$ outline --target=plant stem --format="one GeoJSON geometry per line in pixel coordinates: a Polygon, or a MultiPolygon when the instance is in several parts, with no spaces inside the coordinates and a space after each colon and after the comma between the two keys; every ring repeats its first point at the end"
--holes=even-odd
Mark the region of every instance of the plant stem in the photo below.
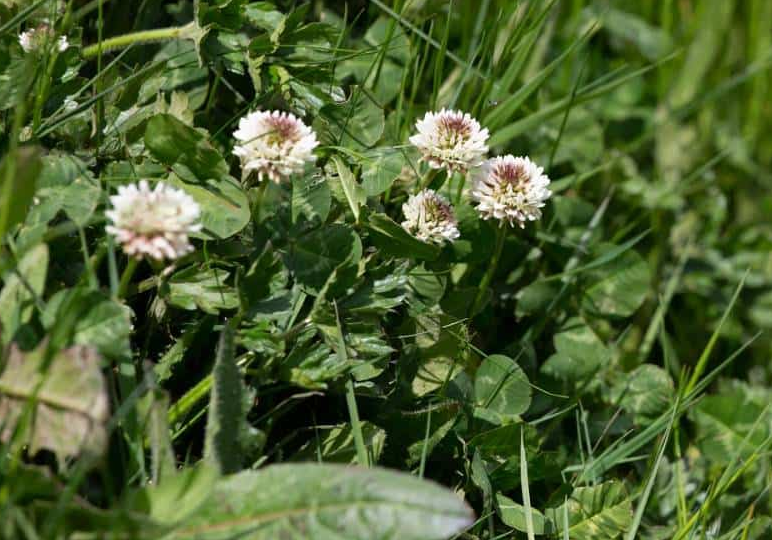
{"type": "Polygon", "coordinates": [[[470,312],[470,317],[474,316],[482,306],[488,288],[495,273],[502,253],[507,230],[506,223],[502,221],[497,230],[496,244],[490,264],[480,283],[478,291],[470,312]]]}
{"type": "Polygon", "coordinates": [[[355,444],[357,456],[357,460],[360,466],[369,467],[369,460],[365,445],[360,422],[354,389],[353,379],[349,378],[346,384],[346,398],[355,444]]]}
{"type": "Polygon", "coordinates": [[[423,191],[423,190],[427,189],[432,182],[436,177],[439,172],[439,169],[430,168],[424,175],[419,184],[418,183],[418,188],[417,192],[423,191]]]}
{"type": "Polygon", "coordinates": [[[81,55],[86,59],[89,59],[99,55],[99,53],[121,48],[140,43],[148,43],[175,39],[187,37],[194,23],[183,26],[155,29],[130,33],[110,38],[101,42],[84,48],[81,55]]]}
{"type": "Polygon", "coordinates": [[[139,260],[133,257],[130,257],[121,277],[117,295],[119,299],[125,298],[127,292],[133,276],[138,264],[139,260]]]}
{"type": "Polygon", "coordinates": [[[267,189],[269,181],[268,179],[263,179],[257,189],[257,191],[252,210],[253,220],[255,224],[259,224],[260,218],[261,209],[267,189]]]}

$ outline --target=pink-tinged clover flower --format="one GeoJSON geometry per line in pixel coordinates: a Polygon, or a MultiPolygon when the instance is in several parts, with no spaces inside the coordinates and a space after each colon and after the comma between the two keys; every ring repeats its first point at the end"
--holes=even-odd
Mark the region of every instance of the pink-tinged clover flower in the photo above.
{"type": "Polygon", "coordinates": [[[265,176],[277,183],[293,174],[302,172],[306,164],[315,162],[313,151],[318,145],[315,133],[299,119],[290,113],[275,111],[255,111],[242,118],[239,123],[239,128],[235,131],[234,136],[238,143],[234,148],[233,153],[240,158],[244,176],[256,172],[261,182],[265,176]]]}
{"type": "Polygon", "coordinates": [[[543,168],[538,166],[527,157],[517,157],[507,155],[487,160],[476,173],[471,195],[477,203],[477,210],[484,219],[495,219],[508,222],[511,226],[517,223],[522,229],[527,221],[533,221],[541,217],[541,209],[552,194],[548,187],[551,181],[544,173],[543,168]]]}
{"type": "Polygon", "coordinates": [[[104,213],[110,222],[105,229],[108,233],[114,235],[126,254],[138,258],[149,257],[157,260],[176,259],[194,250],[189,240],[189,235],[200,231],[202,227],[200,220],[200,207],[191,196],[180,190],[159,182],[152,190],[145,179],[136,184],[131,184],[119,187],[117,194],[110,197],[112,208],[104,213]]]}

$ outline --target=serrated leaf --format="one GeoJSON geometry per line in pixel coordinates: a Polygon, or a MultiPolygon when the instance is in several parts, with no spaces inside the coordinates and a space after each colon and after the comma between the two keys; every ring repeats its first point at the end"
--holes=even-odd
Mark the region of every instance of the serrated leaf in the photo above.
{"type": "Polygon", "coordinates": [[[382,540],[443,540],[459,532],[472,523],[473,515],[468,506],[454,493],[431,482],[410,475],[377,468],[366,469],[332,465],[291,464],[270,466],[259,471],[245,471],[220,480],[215,486],[211,497],[170,534],[168,538],[179,539],[195,538],[202,540],[228,537],[246,540],[274,540],[282,537],[319,540],[338,540],[342,538],[378,538],[382,540]]]}
{"type": "Polygon", "coordinates": [[[0,416],[3,420],[0,430],[0,439],[5,442],[11,440],[15,430],[20,429],[16,440],[29,445],[32,454],[44,448],[55,452],[60,459],[85,453],[100,455],[105,450],[107,442],[106,424],[109,414],[109,405],[106,382],[101,371],[101,358],[94,348],[83,346],[74,346],[48,357],[46,342],[30,353],[23,353],[15,344],[11,345],[5,366],[0,379],[0,416]],[[34,405],[30,407],[30,399],[34,399],[34,405]]]}

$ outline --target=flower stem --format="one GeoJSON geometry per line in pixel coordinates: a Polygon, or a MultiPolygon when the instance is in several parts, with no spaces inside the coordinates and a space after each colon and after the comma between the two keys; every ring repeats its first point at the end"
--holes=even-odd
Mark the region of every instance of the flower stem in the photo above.
{"type": "Polygon", "coordinates": [[[503,249],[504,243],[506,236],[507,228],[506,224],[502,221],[497,230],[496,245],[488,268],[482,279],[475,299],[470,312],[470,318],[474,316],[482,306],[488,288],[496,271],[503,249]]]}
{"type": "Polygon", "coordinates": [[[439,171],[439,169],[430,168],[424,175],[419,183],[417,192],[423,191],[429,187],[432,182],[436,177],[439,171]]]}
{"type": "Polygon", "coordinates": [[[138,264],[139,259],[132,257],[130,257],[126,266],[122,274],[117,294],[117,297],[120,299],[125,298],[126,295],[133,276],[138,264]]]}
{"type": "Polygon", "coordinates": [[[194,23],[183,26],[154,29],[125,34],[114,37],[89,46],[83,49],[82,55],[85,59],[89,59],[98,56],[100,52],[105,52],[116,49],[124,48],[134,44],[156,42],[188,37],[194,23]]]}
{"type": "Polygon", "coordinates": [[[263,179],[258,187],[253,204],[252,211],[253,220],[255,224],[260,224],[261,215],[261,208],[263,204],[269,181],[268,179],[263,179]]]}

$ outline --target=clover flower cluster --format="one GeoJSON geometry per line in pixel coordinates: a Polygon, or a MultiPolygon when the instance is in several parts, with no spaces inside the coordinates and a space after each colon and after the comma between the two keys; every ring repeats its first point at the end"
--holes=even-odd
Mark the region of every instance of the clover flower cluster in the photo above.
{"type": "Polygon", "coordinates": [[[278,183],[292,175],[303,172],[306,163],[315,163],[313,151],[318,145],[315,133],[299,119],[290,113],[275,111],[254,111],[240,120],[238,130],[233,134],[238,143],[234,148],[233,153],[240,158],[243,174],[248,175],[255,172],[261,182],[264,177],[278,183]]]}
{"type": "MultiPolygon", "coordinates": [[[[541,216],[541,209],[551,194],[548,188],[550,181],[542,169],[527,157],[499,156],[487,159],[489,132],[466,112],[443,109],[438,112],[429,112],[415,124],[417,133],[409,139],[431,169],[444,169],[450,174],[471,172],[473,184],[470,194],[481,217],[523,227],[541,216]]],[[[158,260],[179,258],[193,250],[188,236],[201,230],[199,205],[185,192],[159,183],[151,190],[146,180],[121,187],[111,201],[113,208],[105,213],[111,223],[106,230],[115,236],[127,254],[140,258],[146,256],[158,260]]],[[[304,171],[307,165],[315,163],[314,151],[319,143],[313,130],[293,114],[279,111],[253,111],[241,119],[235,133],[233,154],[239,158],[244,178],[256,173],[259,181],[266,179],[279,183],[304,171]]],[[[410,234],[425,242],[442,244],[456,240],[460,234],[452,205],[438,193],[425,187],[406,201],[401,208],[405,218],[401,225],[410,234]]],[[[22,46],[34,38],[27,36],[22,46]]]]}
{"type": "Polygon", "coordinates": [[[113,208],[104,213],[110,222],[105,230],[114,236],[127,255],[138,258],[148,257],[160,261],[167,259],[176,259],[193,251],[193,247],[189,240],[189,235],[201,231],[199,206],[192,197],[183,191],[159,182],[152,190],[146,180],[142,180],[138,183],[119,187],[116,195],[109,197],[113,208]]]}
{"type": "MultiPolygon", "coordinates": [[[[23,50],[27,53],[37,52],[43,49],[49,41],[55,38],[55,33],[52,27],[46,24],[41,24],[40,26],[27,30],[19,34],[18,41],[23,50]]],[[[69,42],[66,36],[60,36],[56,41],[56,48],[59,52],[63,52],[69,48],[69,42]]]]}
{"type": "Polygon", "coordinates": [[[443,109],[438,112],[429,112],[416,123],[417,134],[409,138],[410,142],[421,152],[421,157],[431,168],[448,170],[449,175],[456,171],[464,173],[471,170],[473,182],[471,197],[477,204],[477,210],[483,219],[495,219],[524,227],[526,222],[538,219],[547,199],[552,195],[548,188],[550,182],[543,169],[526,157],[516,157],[511,155],[499,156],[486,160],[488,131],[480,126],[479,122],[467,114],[457,111],[443,109]]]}

